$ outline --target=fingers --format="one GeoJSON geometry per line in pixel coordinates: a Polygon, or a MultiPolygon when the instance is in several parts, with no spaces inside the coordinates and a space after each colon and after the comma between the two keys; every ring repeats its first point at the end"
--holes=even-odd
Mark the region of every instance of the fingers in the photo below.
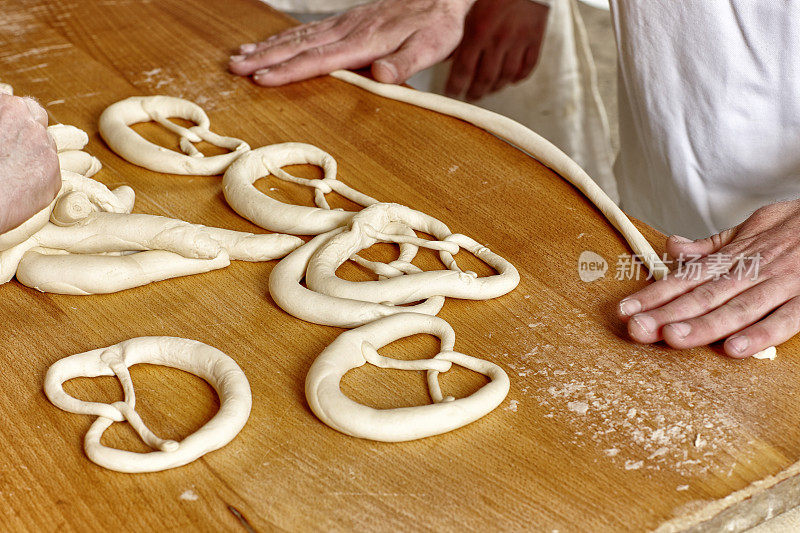
{"type": "Polygon", "coordinates": [[[329,18],[292,27],[279,33],[275,34],[260,42],[242,44],[239,48],[238,53],[244,55],[250,55],[264,50],[270,47],[282,44],[288,41],[307,38],[314,34],[331,28],[337,21],[338,17],[329,17],[329,18]]]}
{"type": "Polygon", "coordinates": [[[474,76],[482,52],[481,48],[470,45],[462,44],[455,52],[445,90],[447,95],[452,96],[459,96],[464,92],[471,82],[474,76]]]}
{"type": "Polygon", "coordinates": [[[668,324],[663,327],[663,338],[671,347],[683,349],[704,345],[717,341],[754,323],[782,304],[785,300],[785,295],[782,289],[782,284],[776,280],[771,280],[752,287],[709,313],[684,321],[668,324]]]}
{"type": "Polygon", "coordinates": [[[794,297],[762,320],[751,326],[728,338],[723,346],[727,355],[737,358],[748,357],[771,346],[780,344],[788,340],[800,331],[800,297],[794,297]]]}
{"type": "Polygon", "coordinates": [[[510,83],[518,82],[517,75],[521,69],[524,60],[525,50],[517,47],[513,47],[506,52],[498,79],[492,87],[490,92],[496,92],[500,90],[510,83]]]}
{"type": "MultiPolygon", "coordinates": [[[[727,274],[733,264],[733,257],[725,255],[710,256],[714,259],[705,258],[683,265],[681,272],[671,274],[624,299],[619,303],[618,316],[622,321],[626,321],[635,315],[660,307],[712,279],[727,274]]],[[[707,289],[699,289],[700,294],[707,289]]],[[[713,296],[709,294],[709,299],[713,296]]]]}
{"type": "Polygon", "coordinates": [[[522,66],[516,77],[517,81],[527,78],[533,70],[538,62],[540,50],[540,45],[528,47],[525,51],[522,66]]]}
{"type": "Polygon", "coordinates": [[[472,81],[466,94],[467,100],[477,100],[489,93],[491,88],[499,78],[503,62],[503,58],[505,54],[505,50],[495,47],[484,50],[477,67],[472,81]]]}
{"type": "Polygon", "coordinates": [[[443,59],[439,54],[440,48],[433,43],[434,36],[418,32],[413,34],[394,52],[387,55],[373,63],[372,73],[376,80],[383,83],[402,83],[415,74],[429,67],[443,59]]]}
{"type": "Polygon", "coordinates": [[[311,49],[323,47],[341,39],[341,35],[328,29],[324,29],[318,32],[303,34],[271,42],[267,41],[261,44],[258,48],[248,55],[237,55],[230,58],[229,67],[230,71],[239,75],[250,75],[259,70],[283,63],[311,49]]]}
{"type": "Polygon", "coordinates": [[[368,65],[374,58],[370,56],[360,55],[368,51],[354,49],[353,44],[347,41],[338,41],[327,45],[307,50],[281,63],[255,71],[252,78],[259,86],[274,87],[323,75],[339,69],[357,69],[368,65]]]}
{"type": "MultiPolygon", "coordinates": [[[[665,304],[650,310],[633,315],[628,324],[628,329],[632,338],[638,342],[645,343],[656,342],[662,338],[662,328],[664,328],[663,335],[666,336],[668,324],[678,323],[701,316],[718,308],[749,289],[755,291],[751,294],[760,294],[763,289],[750,289],[757,284],[755,280],[727,278],[703,283],[686,293],[665,304]]],[[[721,334],[719,338],[737,330],[730,330],[721,334]]],[[[680,334],[685,332],[679,327],[676,333],[680,334]]],[[[777,301],[775,307],[781,302],[777,301]]],[[[754,318],[760,318],[763,314],[754,318]]]]}
{"type": "Polygon", "coordinates": [[[666,248],[669,255],[674,258],[690,256],[706,256],[717,252],[732,241],[736,235],[737,228],[731,228],[719,233],[704,239],[693,240],[687,239],[678,235],[673,235],[668,238],[666,248]]]}

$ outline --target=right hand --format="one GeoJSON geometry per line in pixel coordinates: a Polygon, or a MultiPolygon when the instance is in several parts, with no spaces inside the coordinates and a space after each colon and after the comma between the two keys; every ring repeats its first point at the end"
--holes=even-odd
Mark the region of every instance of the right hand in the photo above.
{"type": "Polygon", "coordinates": [[[46,129],[48,119],[46,111],[32,99],[0,94],[0,235],[15,228],[49,205],[55,198],[61,187],[61,180],[55,144],[46,129]]]}
{"type": "Polygon", "coordinates": [[[385,83],[402,83],[414,74],[445,59],[457,46],[462,37],[465,18],[474,0],[380,0],[355,8],[340,15],[287,30],[259,43],[249,43],[241,46],[238,55],[232,57],[229,66],[232,73],[252,77],[257,84],[265,86],[278,86],[326,74],[339,69],[357,69],[372,65],[372,75],[378,81],[385,83]]]}

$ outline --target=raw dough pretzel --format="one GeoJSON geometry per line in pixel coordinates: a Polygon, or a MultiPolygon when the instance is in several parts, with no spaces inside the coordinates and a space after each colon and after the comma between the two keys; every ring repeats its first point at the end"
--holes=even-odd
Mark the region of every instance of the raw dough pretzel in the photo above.
{"type": "Polygon", "coordinates": [[[336,430],[356,437],[389,442],[407,441],[440,434],[462,427],[489,413],[501,403],[509,391],[509,379],[503,369],[492,363],[453,351],[456,336],[451,326],[441,318],[413,313],[404,313],[387,317],[343,333],[320,354],[312,365],[306,379],[306,397],[313,412],[326,424],[336,430]],[[345,396],[340,389],[340,380],[350,370],[368,362],[378,367],[411,370],[427,370],[429,387],[433,405],[387,409],[375,409],[358,403],[345,396]],[[428,333],[441,338],[441,351],[432,359],[407,361],[382,357],[376,350],[394,341],[418,333],[428,333]],[[490,383],[468,397],[455,400],[451,397],[443,398],[438,380],[438,373],[449,370],[453,363],[483,374],[490,378],[490,383]]]}
{"type": "Polygon", "coordinates": [[[396,85],[382,84],[348,71],[340,70],[330,73],[333,77],[378,95],[461,119],[497,136],[525,151],[543,164],[552,169],[577,188],[599,209],[610,223],[619,231],[656,279],[660,279],[670,271],[647,240],[633,224],[627,216],[605,193],[577,163],[548,141],[528,128],[507,117],[476,106],[442,96],[423,92],[396,85]]]}
{"type": "Polygon", "coordinates": [[[127,473],[160,471],[184,465],[229,443],[241,430],[248,420],[252,404],[251,392],[247,378],[235,361],[219,350],[197,341],[173,337],[141,337],[128,340],[107,348],[102,348],[64,358],[52,365],[45,375],[44,390],[48,398],[54,405],[67,412],[98,416],[84,437],[84,449],[89,459],[102,467],[127,473]],[[219,398],[220,406],[214,417],[194,433],[179,442],[161,439],[148,429],[135,410],[135,392],[128,368],[141,362],[176,368],[200,377],[214,388],[219,398]],[[63,389],[63,382],[79,377],[115,376],[120,380],[124,391],[124,401],[109,404],[81,401],[67,394],[63,389]],[[137,453],[103,446],[100,441],[105,430],[113,423],[127,420],[147,445],[160,451],[137,453]]]}
{"type": "Polygon", "coordinates": [[[357,213],[352,219],[348,229],[334,236],[319,248],[310,259],[306,273],[306,282],[309,289],[330,296],[378,303],[382,302],[397,305],[415,302],[434,296],[440,296],[482,300],[499,297],[513,290],[519,283],[519,272],[509,262],[467,236],[452,233],[446,225],[429,215],[398,204],[382,203],[372,205],[357,213]],[[424,272],[409,263],[403,264],[396,262],[392,266],[382,265],[393,276],[376,281],[351,282],[337,277],[335,272],[347,259],[378,242],[407,242],[439,251],[440,257],[447,269],[424,272]],[[467,250],[496,270],[498,274],[479,278],[475,273],[461,271],[452,255],[461,248],[467,250]],[[440,240],[433,241],[388,232],[387,228],[399,223],[431,235],[440,240]]]}
{"type": "Polygon", "coordinates": [[[324,195],[333,191],[362,206],[376,204],[377,200],[355,190],[337,179],[337,164],[333,157],[313,145],[291,142],[262,147],[251,151],[234,162],[225,173],[223,179],[223,190],[226,200],[239,215],[270,231],[306,235],[317,235],[347,224],[355,213],[341,210],[331,210],[324,195]],[[260,178],[270,174],[282,180],[314,188],[316,207],[285,204],[262,193],[255,188],[254,183],[260,178]],[[296,177],[284,171],[282,166],[309,164],[323,168],[324,179],[307,179],[296,177]]]}
{"type": "MultiPolygon", "coordinates": [[[[397,306],[329,296],[305,288],[300,283],[304,276],[310,259],[318,249],[346,229],[342,227],[316,237],[288,255],[275,266],[270,274],[269,285],[270,295],[277,305],[292,316],[318,324],[347,328],[357,327],[380,318],[399,313],[413,312],[434,315],[440,311],[444,303],[444,296],[434,296],[415,306],[397,306]]],[[[400,262],[413,256],[414,250],[409,249],[405,252],[401,249],[400,262]]]]}
{"type": "Polygon", "coordinates": [[[249,145],[240,139],[220,136],[210,131],[210,120],[202,108],[192,102],[180,98],[165,96],[142,96],[127,98],[108,107],[101,115],[99,123],[100,134],[112,150],[131,163],[159,172],[186,175],[221,175],[231,163],[250,149],[249,145]],[[179,153],[157,145],[145,139],[129,126],[133,124],[154,121],[180,136],[180,146],[183,153],[179,153]],[[206,157],[192,144],[205,141],[216,146],[232,150],[230,153],[206,157]],[[169,117],[178,117],[194,122],[196,126],[185,128],[171,121],[169,117]]]}

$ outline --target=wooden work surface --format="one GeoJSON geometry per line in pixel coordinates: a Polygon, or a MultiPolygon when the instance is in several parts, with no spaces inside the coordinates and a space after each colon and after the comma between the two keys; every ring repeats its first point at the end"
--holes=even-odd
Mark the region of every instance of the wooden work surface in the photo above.
{"type": "MultiPolygon", "coordinates": [[[[278,89],[261,89],[224,71],[227,57],[236,45],[269,35],[291,23],[255,0],[3,1],[0,7],[0,79],[39,99],[55,121],[76,125],[90,133],[89,151],[106,165],[97,178],[109,185],[130,184],[137,192],[136,210],[239,230],[262,231],[236,215],[223,200],[219,177],[162,176],[128,164],[107,149],[97,133],[97,118],[106,106],[131,95],[164,94],[189,98],[207,109],[216,132],[246,139],[253,147],[287,141],[310,142],[338,159],[341,180],[380,200],[400,202],[429,213],[492,248],[518,266],[523,280],[513,293],[490,302],[448,301],[441,314],[457,331],[457,350],[499,363],[513,380],[509,396],[496,411],[459,431],[414,442],[389,445],[348,437],[325,426],[311,414],[304,396],[304,377],[312,361],[342,330],[298,321],[277,308],[266,292],[273,264],[234,263],[227,269],[105,296],[73,297],[42,294],[13,282],[0,287],[2,386],[0,398],[0,522],[2,529],[59,530],[267,530],[528,529],[590,530],[651,529],[780,472],[800,458],[800,427],[795,398],[800,396],[800,363],[792,356],[794,341],[782,347],[777,361],[733,361],[708,348],[683,352],[631,344],[613,313],[618,300],[647,282],[615,279],[617,256],[629,252],[623,240],[579,193],[546,168],[492,136],[459,121],[382,99],[328,77],[278,89]],[[130,475],[103,470],[84,457],[81,440],[93,419],[62,412],[47,401],[41,389],[46,368],[61,357],[148,334],[194,338],[221,349],[237,361],[250,379],[254,403],[250,421],[233,443],[185,467],[159,473],[130,475]],[[583,249],[600,253],[611,265],[605,279],[587,284],[578,277],[577,258],[583,249]]],[[[180,439],[201,426],[217,410],[215,392],[197,377],[161,367],[139,366],[132,371],[144,420],[161,436],[180,439]]],[[[344,390],[355,399],[377,407],[426,404],[424,374],[362,367],[345,377],[344,390]]],[[[69,382],[68,391],[84,399],[111,401],[122,397],[114,378],[69,382]]],[[[419,335],[385,348],[381,353],[403,358],[432,356],[437,350],[433,338],[419,335]]],[[[443,389],[458,396],[475,391],[484,381],[463,369],[442,377],[443,389]]],[[[311,203],[312,193],[273,180],[260,182],[263,190],[289,201],[311,203]]],[[[145,451],[126,424],[114,424],[104,439],[107,444],[145,451]]],[[[176,141],[153,125],[136,127],[145,135],[176,145],[176,141]]],[[[648,237],[661,244],[663,236],[642,226],[648,237]]],[[[354,267],[346,267],[342,275],[366,277],[354,267]]],[[[294,169],[306,176],[317,176],[315,168],[294,169]]],[[[372,254],[388,258],[386,244],[372,254]]],[[[429,254],[419,264],[434,264],[429,254]]]]}

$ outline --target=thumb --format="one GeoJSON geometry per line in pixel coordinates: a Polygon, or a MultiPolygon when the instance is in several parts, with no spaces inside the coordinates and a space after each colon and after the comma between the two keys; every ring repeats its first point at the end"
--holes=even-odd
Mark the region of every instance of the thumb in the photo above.
{"type": "Polygon", "coordinates": [[[439,62],[449,55],[453,49],[437,47],[434,41],[419,33],[415,33],[411,36],[395,51],[374,62],[371,70],[373,76],[378,82],[396,84],[403,83],[413,75],[439,62]]]}
{"type": "Polygon", "coordinates": [[[732,241],[736,234],[738,227],[734,227],[723,231],[706,238],[693,240],[677,235],[673,235],[668,238],[666,246],[667,253],[673,258],[677,259],[683,256],[706,256],[717,252],[732,241]]]}

